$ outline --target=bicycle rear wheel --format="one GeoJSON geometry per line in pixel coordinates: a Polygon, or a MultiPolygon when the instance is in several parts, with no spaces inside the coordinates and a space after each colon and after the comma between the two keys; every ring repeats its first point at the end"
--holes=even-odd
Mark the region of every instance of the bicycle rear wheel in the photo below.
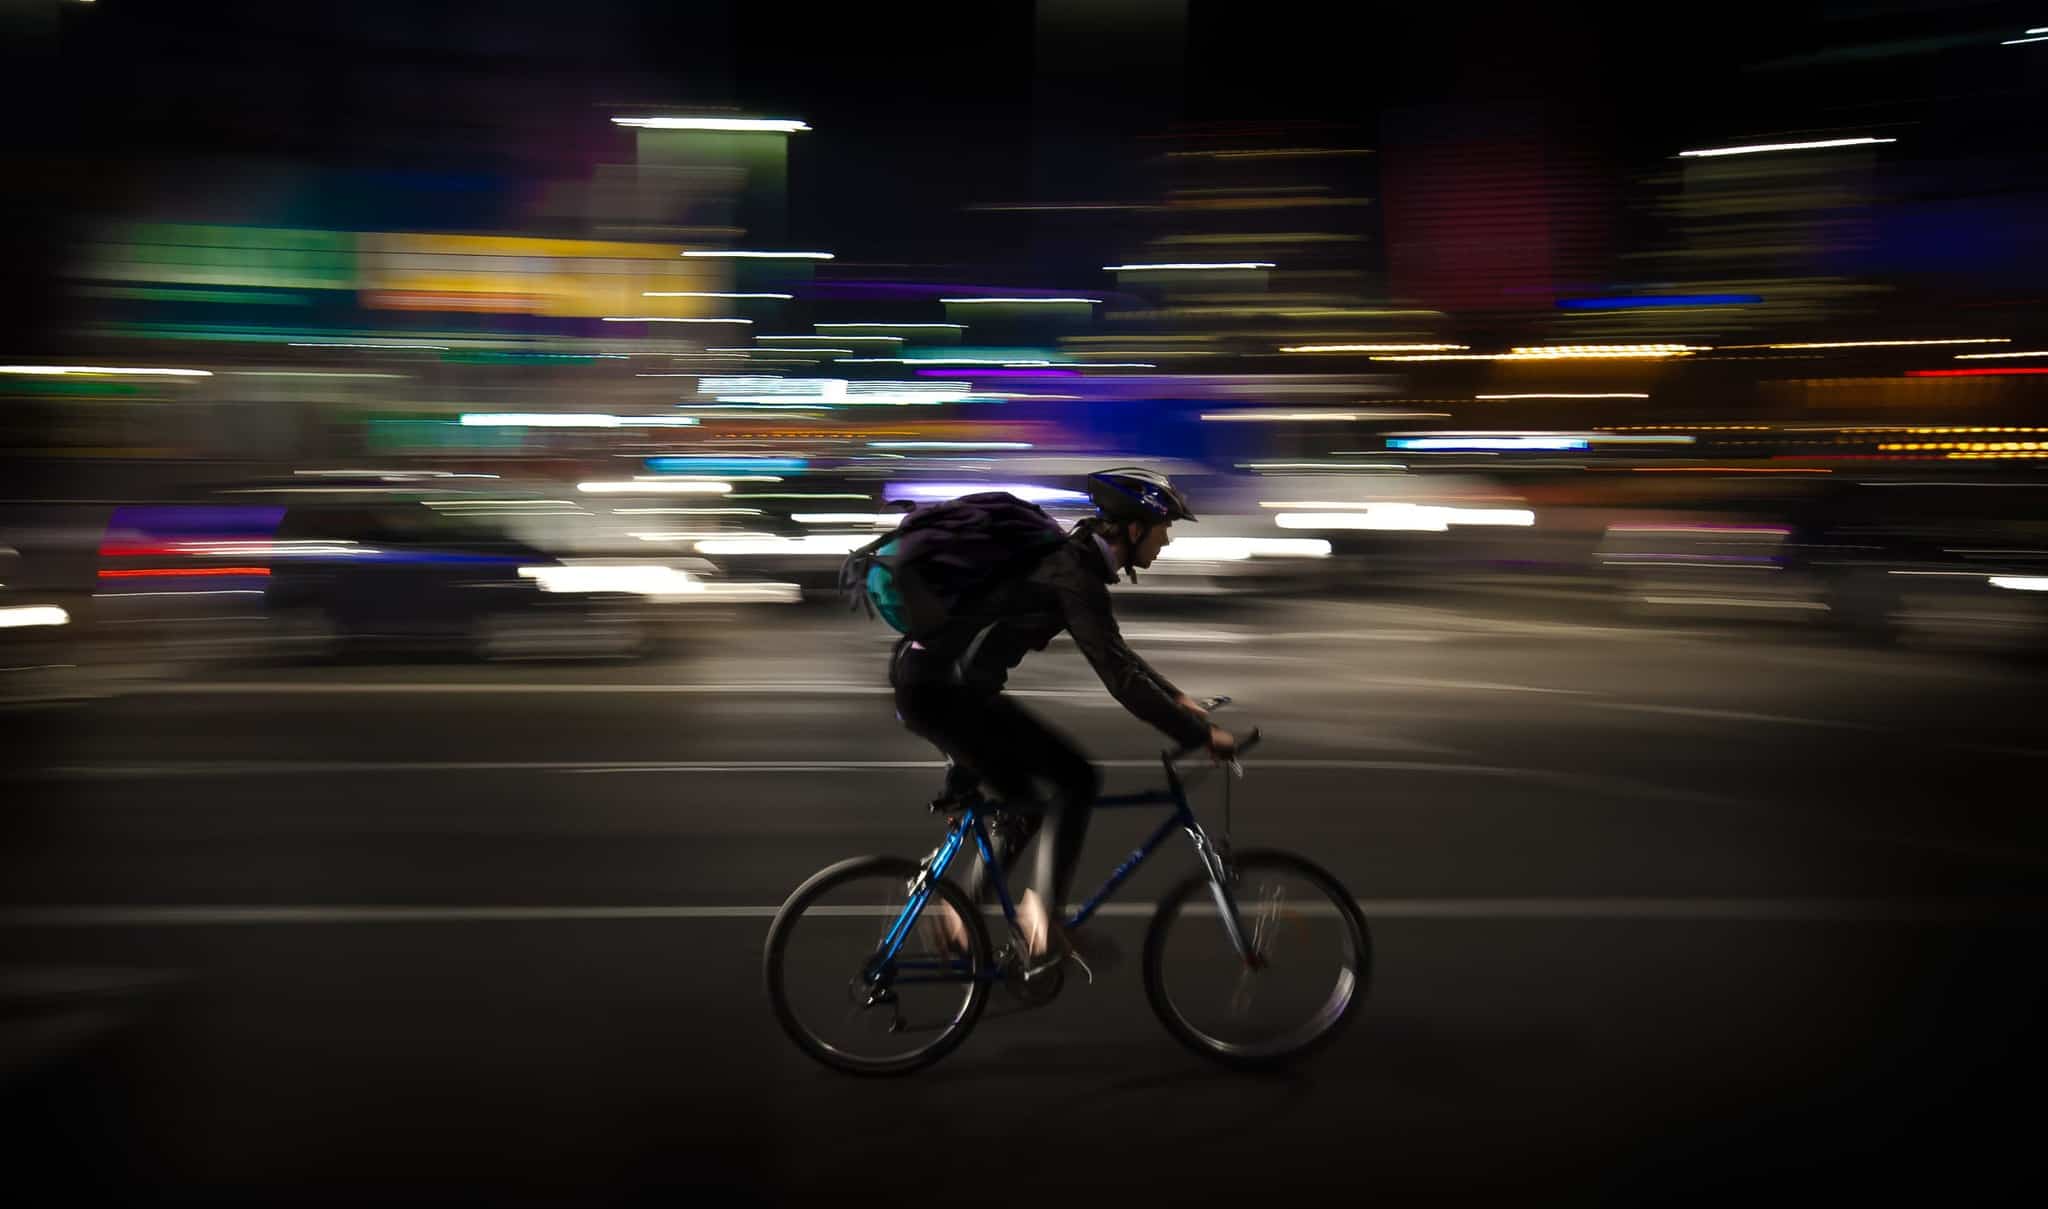
{"type": "Polygon", "coordinates": [[[986,927],[962,890],[941,880],[894,958],[869,978],[868,970],[907,901],[909,888],[921,871],[915,861],[886,857],[863,857],[841,862],[816,874],[795,891],[773,919],[764,950],[764,978],[768,994],[782,1028],[806,1054],[834,1069],[861,1075],[903,1074],[939,1060],[962,1042],[985,1006],[990,984],[976,974],[992,966],[986,927]],[[941,953],[935,931],[938,902],[947,902],[965,923],[970,950],[963,956],[941,953]]]}
{"type": "Polygon", "coordinates": [[[1255,959],[1248,963],[1232,944],[1206,874],[1189,877],[1168,891],[1153,917],[1145,943],[1143,973],[1148,1000],[1167,1030],[1195,1052],[1229,1065],[1252,1068],[1279,1065],[1330,1043],[1358,1012],[1369,986],[1371,954],[1368,926],[1353,897],[1332,875],[1302,858],[1275,851],[1247,851],[1234,857],[1231,894],[1255,959]]]}

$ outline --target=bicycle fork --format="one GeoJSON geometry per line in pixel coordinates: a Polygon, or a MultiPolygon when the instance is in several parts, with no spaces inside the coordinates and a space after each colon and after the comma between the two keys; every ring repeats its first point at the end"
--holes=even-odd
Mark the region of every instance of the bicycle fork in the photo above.
{"type": "Polygon", "coordinates": [[[1248,970],[1255,970],[1265,965],[1265,955],[1259,943],[1261,936],[1247,936],[1232,887],[1233,874],[1226,856],[1197,823],[1190,822],[1186,827],[1208,879],[1210,892],[1232,945],[1248,970]]]}

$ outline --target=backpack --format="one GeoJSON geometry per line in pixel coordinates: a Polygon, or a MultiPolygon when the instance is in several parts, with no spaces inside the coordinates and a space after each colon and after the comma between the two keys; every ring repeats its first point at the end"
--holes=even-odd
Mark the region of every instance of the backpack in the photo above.
{"type": "Polygon", "coordinates": [[[1066,532],[1044,509],[1002,491],[968,495],[908,514],[894,531],[852,552],[840,569],[839,586],[857,607],[879,616],[895,630],[916,640],[931,640],[966,606],[1007,580],[1026,571],[1066,540],[1066,532]]]}

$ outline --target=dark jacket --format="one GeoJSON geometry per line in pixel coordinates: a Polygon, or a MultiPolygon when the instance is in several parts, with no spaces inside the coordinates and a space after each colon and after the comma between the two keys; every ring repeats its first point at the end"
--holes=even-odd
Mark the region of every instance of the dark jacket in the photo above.
{"type": "Polygon", "coordinates": [[[1092,534],[1082,529],[1025,573],[964,606],[942,631],[917,648],[906,639],[897,645],[891,676],[894,683],[947,683],[993,692],[1001,690],[1009,672],[1031,651],[1043,650],[1061,631],[1069,633],[1111,694],[1127,710],[1185,747],[1207,743],[1209,724],[1176,703],[1179,691],[1125,643],[1113,614],[1108,588],[1117,575],[1092,534]]]}

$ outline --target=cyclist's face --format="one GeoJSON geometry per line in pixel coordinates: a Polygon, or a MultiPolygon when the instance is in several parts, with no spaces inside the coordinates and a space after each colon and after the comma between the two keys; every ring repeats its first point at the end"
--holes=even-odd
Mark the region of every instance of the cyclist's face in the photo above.
{"type": "Polygon", "coordinates": [[[1150,567],[1164,547],[1170,543],[1169,524],[1155,524],[1145,529],[1134,549],[1132,561],[1133,565],[1141,569],[1150,567]]]}

